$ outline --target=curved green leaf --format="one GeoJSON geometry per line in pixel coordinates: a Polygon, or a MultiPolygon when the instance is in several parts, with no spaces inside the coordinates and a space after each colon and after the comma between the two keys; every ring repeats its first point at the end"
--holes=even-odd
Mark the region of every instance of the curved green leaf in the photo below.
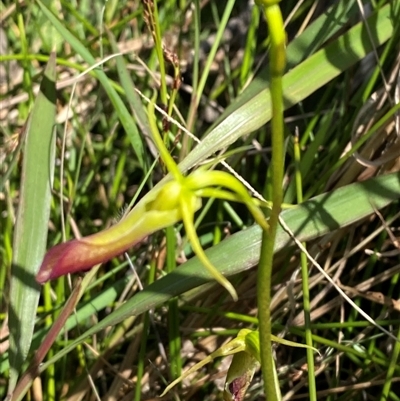
{"type": "MultiPolygon", "coordinates": [[[[389,4],[367,19],[369,29],[372,33],[373,42],[369,39],[367,27],[363,22],[356,25],[347,32],[311,56],[288,72],[283,78],[283,85],[285,104],[285,110],[306,98],[315,91],[362,59],[376,47],[386,42],[392,35],[395,18],[392,14],[391,6],[389,4]]],[[[271,119],[271,104],[268,83],[261,79],[257,79],[223,115],[227,117],[211,131],[204,139],[185,159],[180,165],[182,171],[186,171],[218,151],[227,147],[243,136],[247,135],[258,129],[271,119]]],[[[288,60],[298,61],[298,57],[288,50],[288,60]]],[[[296,53],[298,49],[294,47],[292,51],[296,53]]]]}
{"type": "Polygon", "coordinates": [[[10,346],[9,351],[10,376],[8,392],[12,393],[31,345],[36,313],[40,292],[40,288],[35,280],[35,275],[45,254],[50,209],[51,193],[51,185],[53,178],[54,154],[54,145],[55,139],[53,132],[56,108],[56,92],[55,88],[56,74],[55,52],[50,58],[42,80],[40,90],[26,125],[26,138],[23,150],[23,161],[17,221],[14,232],[10,293],[9,316],[10,346]]]}

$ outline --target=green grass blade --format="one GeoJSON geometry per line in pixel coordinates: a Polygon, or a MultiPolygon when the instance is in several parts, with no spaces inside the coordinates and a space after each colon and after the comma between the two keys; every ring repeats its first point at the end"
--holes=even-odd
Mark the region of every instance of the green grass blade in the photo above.
{"type": "MultiPolygon", "coordinates": [[[[287,48],[287,70],[289,70],[297,65],[302,61],[314,54],[321,46],[329,40],[352,18],[359,13],[359,9],[355,1],[341,0],[328,9],[318,18],[306,28],[304,32],[292,41],[290,43],[287,48]]],[[[262,77],[267,75],[267,68],[259,75],[262,77]]]]}
{"type": "MultiPolygon", "coordinates": [[[[130,113],[120,97],[112,85],[110,80],[102,70],[96,69],[94,73],[108,95],[130,140],[139,162],[143,170],[147,171],[145,160],[144,149],[143,143],[139,134],[138,130],[130,113]]],[[[36,0],[42,11],[62,36],[73,48],[90,66],[95,64],[96,60],[87,49],[62,23],[40,0],[36,0]]]]}
{"type": "MultiPolygon", "coordinates": [[[[143,135],[147,136],[148,138],[152,138],[152,135],[146,111],[143,105],[140,97],[136,91],[131,77],[131,73],[127,69],[125,60],[121,55],[116,59],[117,65],[117,69],[121,84],[124,89],[127,98],[134,113],[135,119],[143,135]]],[[[116,53],[118,52],[118,47],[114,37],[110,31],[108,34],[113,51],[116,53]]]]}
{"type": "MultiPolygon", "coordinates": [[[[358,8],[355,2],[345,0],[337,3],[329,9],[307,27],[303,33],[291,41],[287,47],[287,71],[295,67],[304,60],[311,56],[338,32],[354,15],[358,13],[358,8]]],[[[240,106],[248,102],[253,96],[266,86],[265,82],[269,80],[269,70],[266,62],[265,66],[250,84],[246,90],[236,99],[234,103],[228,106],[215,125],[223,120],[240,106]]]]}
{"type": "Polygon", "coordinates": [[[55,54],[53,53],[49,60],[42,82],[40,90],[27,124],[26,140],[24,145],[22,173],[18,214],[14,234],[9,313],[10,345],[9,353],[10,375],[8,392],[12,393],[29,350],[31,343],[40,289],[35,280],[35,275],[38,270],[46,248],[47,234],[51,195],[51,184],[53,177],[54,153],[54,139],[53,131],[56,107],[56,93],[55,89],[56,69],[55,54]]]}
{"type": "MultiPolygon", "coordinates": [[[[295,208],[284,211],[281,216],[300,241],[307,241],[353,223],[373,213],[374,209],[381,209],[400,197],[400,174],[396,173],[371,179],[365,182],[353,184],[339,189],[334,192],[320,195],[295,208]]],[[[164,303],[173,297],[206,283],[212,279],[211,275],[202,265],[197,258],[193,258],[171,273],[147,287],[144,291],[137,294],[119,308],[68,345],[50,360],[41,366],[41,371],[69,352],[88,337],[109,326],[115,325],[130,316],[143,313],[164,303]]],[[[206,252],[212,263],[225,275],[233,275],[248,269],[256,264],[259,258],[261,239],[261,230],[259,226],[254,226],[231,236],[206,252]]],[[[276,240],[275,252],[292,245],[292,240],[283,229],[279,227],[276,240]]]]}
{"type": "MultiPolygon", "coordinates": [[[[285,110],[303,100],[334,78],[336,77],[362,59],[375,48],[387,41],[393,33],[393,18],[390,5],[386,5],[367,20],[373,35],[373,43],[369,40],[364,23],[360,23],[291,70],[283,78],[283,85],[285,104],[285,110]]],[[[240,99],[226,112],[226,118],[209,133],[205,138],[186,158],[180,165],[182,170],[186,171],[213,154],[235,142],[239,138],[257,130],[271,119],[271,106],[268,83],[262,80],[257,80],[257,85],[251,85],[241,96],[246,100],[244,104],[240,99]]],[[[288,59],[292,56],[288,50],[288,59]]]]}

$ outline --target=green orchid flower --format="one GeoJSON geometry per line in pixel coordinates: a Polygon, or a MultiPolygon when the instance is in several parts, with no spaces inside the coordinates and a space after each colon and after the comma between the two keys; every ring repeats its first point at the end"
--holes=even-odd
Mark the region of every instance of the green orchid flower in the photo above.
{"type": "Polygon", "coordinates": [[[211,197],[245,203],[257,223],[265,229],[269,227],[260,206],[260,201],[251,197],[242,183],[227,172],[207,170],[203,167],[196,170],[187,176],[183,175],[167,150],[161,138],[157,125],[154,112],[154,100],[149,103],[148,112],[150,125],[154,141],[160,152],[160,156],[173,178],[164,184],[153,189],[135,206],[127,216],[111,227],[100,232],[80,239],[76,239],[57,245],[49,250],[45,256],[36,278],[39,283],[43,283],[69,273],[75,273],[87,270],[97,264],[104,262],[124,252],[147,236],[157,231],[182,221],[194,252],[216,281],[226,288],[234,300],[238,298],[235,290],[231,283],[212,265],[202,248],[193,223],[195,212],[201,208],[201,197],[211,197]]]}
{"type": "MultiPolygon", "coordinates": [[[[241,329],[235,339],[230,341],[190,368],[179,377],[166,387],[161,397],[167,393],[176,385],[193,373],[197,371],[207,364],[220,357],[225,357],[230,355],[234,355],[227,374],[223,395],[225,401],[242,401],[251,382],[255,372],[260,366],[260,348],[259,331],[247,329],[241,329]]],[[[289,346],[303,348],[309,348],[317,352],[319,351],[312,347],[302,344],[286,340],[273,335],[272,337],[273,341],[289,346]]],[[[279,383],[276,378],[275,383],[279,383]]]]}

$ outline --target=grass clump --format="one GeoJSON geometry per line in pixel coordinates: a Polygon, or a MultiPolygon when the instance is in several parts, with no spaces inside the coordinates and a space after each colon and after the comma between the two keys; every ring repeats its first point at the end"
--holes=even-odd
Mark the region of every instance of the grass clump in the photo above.
{"type": "MultiPolygon", "coordinates": [[[[239,2],[163,2],[156,5],[151,2],[78,2],[75,8],[64,2],[51,9],[39,1],[16,6],[6,2],[2,5],[2,38],[9,48],[1,52],[1,167],[1,318],[0,395],[12,399],[153,399],[192,365],[234,339],[241,330],[258,330],[261,316],[256,293],[258,263],[262,233],[249,210],[230,195],[218,200],[221,190],[217,186],[195,215],[196,231],[207,258],[232,284],[240,300],[234,303],[224,289],[214,283],[189,244],[187,231],[180,223],[142,239],[127,255],[116,257],[81,276],[62,277],[39,288],[34,278],[47,248],[69,239],[84,237],[112,226],[131,208],[170,179],[152,139],[154,132],[146,109],[154,91],[159,92],[154,118],[166,147],[186,179],[205,164],[214,170],[238,174],[252,197],[273,202],[273,170],[271,166],[271,118],[273,114],[270,92],[270,37],[260,10],[239,2]]],[[[272,334],[317,348],[321,355],[274,344],[274,363],[280,391],[275,391],[276,398],[397,400],[399,343],[381,330],[398,337],[399,281],[397,232],[399,187],[398,158],[398,84],[399,2],[368,2],[362,14],[356,1],[338,1],[331,7],[312,2],[280,2],[287,33],[286,46],[287,64],[282,77],[284,117],[283,211],[279,214],[291,233],[277,224],[271,280],[272,292],[269,307],[272,334]],[[310,261],[290,236],[307,245],[307,252],[333,280],[334,286],[310,261]],[[373,325],[339,295],[336,286],[381,327],[373,325]]],[[[182,400],[221,400],[228,364],[218,359],[165,396],[182,400]]],[[[247,390],[247,399],[264,399],[263,377],[257,368],[247,390]]]]}

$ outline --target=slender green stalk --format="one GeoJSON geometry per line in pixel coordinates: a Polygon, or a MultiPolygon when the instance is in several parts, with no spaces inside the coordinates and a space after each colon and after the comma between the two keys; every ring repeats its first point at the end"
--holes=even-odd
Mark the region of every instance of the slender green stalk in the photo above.
{"type": "Polygon", "coordinates": [[[141,381],[144,373],[145,365],[145,360],[147,348],[147,339],[150,322],[149,317],[148,311],[143,318],[143,329],[140,348],[138,360],[137,373],[137,384],[135,389],[135,393],[134,400],[136,401],[140,401],[142,394],[141,381]]]}
{"type": "Polygon", "coordinates": [[[194,52],[192,85],[193,87],[189,112],[187,120],[188,122],[188,129],[190,130],[193,125],[194,121],[195,111],[197,107],[197,90],[199,83],[199,77],[200,39],[200,0],[195,0],[194,3],[194,38],[194,46],[195,52],[194,52]]]}
{"type": "MultiPolygon", "coordinates": [[[[46,394],[51,395],[54,400],[55,398],[56,391],[55,380],[55,369],[54,365],[49,367],[47,372],[46,389],[46,394]]],[[[44,306],[47,311],[51,311],[53,307],[51,297],[50,290],[49,286],[45,286],[47,287],[43,294],[44,306]]],[[[45,320],[46,327],[51,327],[54,322],[50,313],[45,320]]],[[[54,356],[54,350],[50,349],[47,356],[50,358],[54,356]]]]}
{"type": "Polygon", "coordinates": [[[166,166],[168,171],[172,174],[175,180],[182,182],[183,177],[178,167],[164,144],[160,135],[158,129],[155,117],[155,111],[154,107],[155,97],[154,97],[148,106],[148,111],[149,123],[153,137],[152,139],[155,143],[160,154],[161,159],[162,159],[166,166]]]}
{"type": "Polygon", "coordinates": [[[254,63],[255,45],[257,41],[256,37],[259,24],[259,15],[260,13],[258,7],[253,7],[250,26],[247,36],[245,50],[243,58],[243,62],[240,71],[240,83],[242,87],[244,86],[251,75],[251,67],[254,63]]]}
{"type": "MultiPolygon", "coordinates": [[[[302,280],[303,300],[303,304],[305,324],[306,343],[309,347],[313,347],[310,313],[310,299],[308,275],[308,268],[307,257],[305,253],[301,252],[300,256],[302,280]]],[[[300,148],[297,134],[294,139],[294,158],[296,167],[295,171],[296,191],[298,204],[303,202],[302,179],[300,169],[300,148]]],[[[315,378],[314,371],[314,354],[312,348],[307,348],[308,379],[309,389],[309,397],[310,401],[316,401],[317,399],[315,378]]],[[[306,247],[305,242],[302,246],[306,247]]]]}
{"type": "MultiPolygon", "coordinates": [[[[392,351],[392,353],[390,357],[390,362],[387,371],[384,385],[382,390],[381,399],[381,400],[385,400],[389,399],[390,391],[393,387],[392,381],[394,374],[395,376],[395,371],[396,365],[397,367],[399,363],[400,347],[400,341],[398,341],[392,346],[394,347],[392,351]]],[[[400,332],[399,330],[397,337],[400,340],[400,332]]]]}
{"type": "Polygon", "coordinates": [[[270,217],[268,230],[263,230],[262,243],[258,273],[258,283],[257,294],[259,315],[260,347],[260,352],[265,394],[268,401],[274,401],[279,399],[278,389],[275,382],[274,364],[271,345],[272,340],[270,307],[271,297],[271,280],[273,261],[274,246],[283,196],[282,186],[284,162],[283,154],[284,150],[283,137],[283,100],[282,77],[285,66],[285,34],[282,16],[277,1],[257,1],[263,8],[264,14],[269,28],[271,45],[270,52],[270,89],[272,101],[272,158],[271,162],[272,172],[272,199],[273,203],[270,217]]]}
{"type": "Polygon", "coordinates": [[[207,60],[204,66],[200,80],[198,84],[196,93],[193,93],[192,97],[191,106],[187,120],[188,121],[187,126],[190,131],[193,127],[195,117],[206,82],[210,72],[211,66],[215,58],[215,56],[222,38],[224,30],[227,24],[228,20],[233,8],[235,1],[233,0],[229,0],[226,4],[222,18],[219,24],[214,43],[207,58],[207,60]]]}
{"type": "MultiPolygon", "coordinates": [[[[180,376],[182,367],[181,352],[181,341],[179,327],[179,310],[177,298],[172,298],[168,304],[168,326],[169,342],[170,364],[170,369],[171,377],[173,380],[180,376]]],[[[175,227],[168,227],[166,230],[167,254],[166,269],[168,273],[174,271],[176,267],[175,252],[176,248],[175,227]]]]}
{"type": "Polygon", "coordinates": [[[18,17],[18,25],[20,32],[20,39],[21,47],[23,55],[22,63],[24,67],[24,71],[23,76],[24,87],[29,95],[30,105],[33,105],[34,97],[32,89],[32,81],[30,73],[30,65],[29,61],[25,57],[28,52],[28,43],[25,30],[26,23],[23,19],[23,14],[19,12],[18,17]]]}
{"type": "MultiPolygon", "coordinates": [[[[137,376],[137,384],[135,390],[135,396],[134,401],[140,401],[142,396],[142,390],[141,383],[145,369],[146,361],[145,359],[147,350],[147,344],[148,334],[150,326],[150,320],[149,311],[144,315],[143,322],[143,328],[141,341],[138,361],[137,376]]],[[[156,264],[155,260],[152,260],[148,280],[148,284],[154,283],[156,272],[156,264]]]]}
{"type": "Polygon", "coordinates": [[[173,64],[174,70],[174,82],[172,86],[172,89],[171,94],[169,100],[167,112],[170,117],[172,114],[175,101],[178,95],[178,91],[181,83],[180,69],[179,64],[176,60],[170,60],[173,64]]]}
{"type": "Polygon", "coordinates": [[[155,1],[145,1],[144,3],[148,13],[149,21],[149,27],[152,31],[153,38],[155,43],[155,47],[159,64],[161,84],[161,100],[164,105],[167,105],[167,91],[166,76],[165,65],[162,46],[162,41],[160,25],[159,20],[157,2],[155,1]]]}
{"type": "MultiPolygon", "coordinates": [[[[148,24],[154,39],[156,52],[159,63],[160,75],[160,95],[163,106],[165,106],[168,115],[172,115],[173,108],[177,95],[180,84],[180,70],[179,63],[176,56],[168,50],[163,47],[160,20],[158,10],[157,1],[147,0],[143,2],[147,8],[148,16],[148,24]],[[170,96],[168,96],[168,91],[166,77],[167,77],[165,61],[166,60],[173,64],[174,70],[174,83],[172,86],[172,92],[170,96]]],[[[165,143],[168,143],[168,132],[163,132],[165,143]]]]}

